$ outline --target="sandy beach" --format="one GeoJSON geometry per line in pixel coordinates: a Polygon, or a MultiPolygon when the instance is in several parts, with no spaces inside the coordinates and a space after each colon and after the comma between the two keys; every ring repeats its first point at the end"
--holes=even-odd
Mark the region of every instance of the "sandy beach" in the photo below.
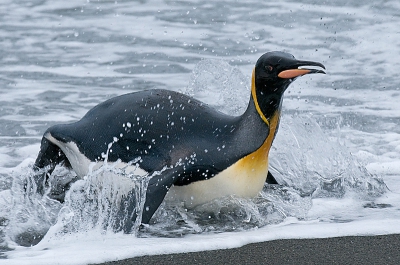
{"type": "Polygon", "coordinates": [[[209,251],[165,255],[145,256],[112,262],[102,263],[108,265],[147,264],[239,264],[353,264],[361,264],[365,265],[372,264],[400,264],[400,234],[395,234],[391,235],[365,236],[356,236],[316,239],[295,239],[279,240],[250,244],[239,248],[209,251]]]}

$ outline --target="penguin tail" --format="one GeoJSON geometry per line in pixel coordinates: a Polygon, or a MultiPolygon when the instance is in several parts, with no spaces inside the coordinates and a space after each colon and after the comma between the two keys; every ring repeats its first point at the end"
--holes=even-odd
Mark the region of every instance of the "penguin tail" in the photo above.
{"type": "Polygon", "coordinates": [[[50,141],[45,137],[43,137],[41,143],[40,151],[34,164],[33,167],[34,174],[32,178],[32,183],[29,183],[29,179],[25,185],[25,191],[35,191],[40,194],[44,196],[46,186],[48,186],[48,181],[49,175],[53,172],[55,168],[59,163],[64,163],[68,168],[69,162],[65,155],[58,146],[50,141]]]}

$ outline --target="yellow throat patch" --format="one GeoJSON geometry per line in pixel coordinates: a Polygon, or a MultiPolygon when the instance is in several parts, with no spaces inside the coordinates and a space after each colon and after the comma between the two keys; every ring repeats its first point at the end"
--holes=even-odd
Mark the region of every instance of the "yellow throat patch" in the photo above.
{"type": "Polygon", "coordinates": [[[256,94],[255,81],[255,68],[254,68],[252,73],[251,90],[252,97],[255,104],[256,109],[260,116],[263,121],[269,126],[269,122],[268,120],[262,112],[259,106],[256,94]]]}

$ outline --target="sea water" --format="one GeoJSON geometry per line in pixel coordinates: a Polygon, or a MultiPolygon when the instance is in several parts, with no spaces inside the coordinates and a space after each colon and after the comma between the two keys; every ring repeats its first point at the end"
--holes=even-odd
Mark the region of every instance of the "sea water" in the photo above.
{"type": "MultiPolygon", "coordinates": [[[[0,58],[0,207],[0,264],[88,264],[139,256],[238,247],[248,243],[287,238],[309,238],[400,233],[400,108],[398,102],[400,95],[398,78],[400,35],[400,4],[396,1],[337,1],[333,3],[325,1],[128,1],[5,1],[0,4],[0,58]],[[141,207],[147,180],[125,172],[109,163],[73,184],[63,204],[48,198],[25,192],[24,185],[32,175],[31,167],[38,153],[43,132],[51,125],[76,121],[95,105],[111,97],[134,91],[157,88],[179,91],[199,99],[226,113],[238,115],[244,111],[250,96],[250,75],[256,61],[265,51],[282,50],[292,53],[299,59],[318,61],[327,66],[327,75],[302,76],[292,84],[285,94],[280,128],[270,154],[270,170],[281,185],[267,185],[255,199],[241,199],[233,196],[210,202],[193,210],[187,210],[178,202],[165,201],[155,214],[151,224],[140,228],[136,223],[128,235],[118,231],[125,221],[117,218],[121,196],[134,189],[136,206],[141,207]]],[[[63,181],[74,179],[74,173],[58,167],[54,175],[63,181]]]]}

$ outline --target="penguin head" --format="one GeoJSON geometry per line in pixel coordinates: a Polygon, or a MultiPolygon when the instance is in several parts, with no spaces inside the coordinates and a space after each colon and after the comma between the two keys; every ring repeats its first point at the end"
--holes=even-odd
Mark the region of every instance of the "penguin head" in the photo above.
{"type": "Polygon", "coordinates": [[[315,73],[326,73],[322,70],[318,69],[307,68],[307,66],[319,67],[325,69],[324,65],[317,62],[296,60],[294,56],[287,53],[274,51],[266,53],[260,57],[256,64],[253,74],[252,83],[252,99],[257,111],[266,124],[269,124],[269,119],[273,116],[275,112],[281,108],[283,94],[290,84],[292,82],[298,77],[303,75],[315,73]]]}
{"type": "Polygon", "coordinates": [[[322,70],[318,69],[307,69],[306,66],[316,66],[325,69],[324,65],[317,62],[296,60],[294,56],[288,53],[276,51],[266,53],[259,58],[255,67],[255,81],[257,89],[262,93],[268,94],[273,93],[283,94],[291,82],[293,82],[297,77],[308,74],[317,73],[326,73],[322,70]]]}

